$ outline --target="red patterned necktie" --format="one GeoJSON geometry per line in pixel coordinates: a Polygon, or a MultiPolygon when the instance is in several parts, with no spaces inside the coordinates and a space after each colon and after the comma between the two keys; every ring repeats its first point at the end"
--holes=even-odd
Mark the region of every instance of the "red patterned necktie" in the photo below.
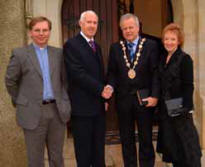
{"type": "Polygon", "coordinates": [[[95,43],[93,40],[90,40],[89,43],[90,47],[92,48],[93,52],[96,52],[96,48],[95,43]]]}

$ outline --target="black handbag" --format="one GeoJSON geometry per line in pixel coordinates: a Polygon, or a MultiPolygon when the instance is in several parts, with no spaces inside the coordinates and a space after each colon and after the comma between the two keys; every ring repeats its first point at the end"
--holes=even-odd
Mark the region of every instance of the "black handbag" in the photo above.
{"type": "Polygon", "coordinates": [[[183,114],[184,113],[183,102],[183,98],[181,97],[177,98],[171,99],[168,100],[165,100],[166,108],[167,106],[168,115],[171,117],[175,117],[183,114]]]}

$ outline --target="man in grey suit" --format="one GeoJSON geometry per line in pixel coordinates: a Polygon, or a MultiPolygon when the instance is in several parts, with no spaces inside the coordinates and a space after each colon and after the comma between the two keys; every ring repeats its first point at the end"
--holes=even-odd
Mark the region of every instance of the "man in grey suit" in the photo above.
{"type": "Polygon", "coordinates": [[[32,19],[29,25],[29,33],[33,43],[25,47],[14,49],[7,69],[6,78],[6,86],[11,97],[16,110],[17,123],[21,126],[24,132],[25,141],[27,149],[28,161],[28,167],[44,167],[44,151],[46,146],[48,151],[49,167],[62,167],[64,166],[62,153],[64,141],[66,123],[70,117],[70,102],[66,92],[64,73],[63,57],[61,49],[48,46],[48,42],[51,30],[51,21],[44,17],[37,17],[32,19]]]}

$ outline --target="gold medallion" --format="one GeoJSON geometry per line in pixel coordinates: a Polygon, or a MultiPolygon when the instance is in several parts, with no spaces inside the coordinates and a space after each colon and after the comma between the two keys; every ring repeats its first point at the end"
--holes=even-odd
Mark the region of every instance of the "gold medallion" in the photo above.
{"type": "Polygon", "coordinates": [[[122,45],[123,57],[125,61],[126,66],[128,69],[128,76],[130,79],[134,79],[136,76],[135,68],[138,64],[139,59],[141,55],[141,53],[143,49],[144,42],[146,41],[146,38],[142,38],[141,41],[138,42],[140,42],[137,50],[139,51],[136,53],[136,57],[134,61],[135,62],[129,62],[129,61],[126,54],[126,47],[124,42],[122,41],[120,41],[121,47],[122,45]]]}
{"type": "Polygon", "coordinates": [[[130,79],[134,79],[136,75],[136,71],[135,73],[134,69],[130,69],[128,72],[128,76],[130,79]]]}

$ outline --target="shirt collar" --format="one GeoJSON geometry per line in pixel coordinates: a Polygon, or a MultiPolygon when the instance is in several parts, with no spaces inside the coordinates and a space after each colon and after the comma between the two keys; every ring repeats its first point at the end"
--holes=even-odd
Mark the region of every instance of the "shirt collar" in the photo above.
{"type": "Polygon", "coordinates": [[[139,39],[139,37],[138,37],[133,41],[131,42],[127,41],[127,43],[134,43],[135,45],[136,46],[137,46],[139,39]]]}
{"type": "Polygon", "coordinates": [[[91,39],[86,36],[81,30],[80,33],[83,37],[83,39],[84,37],[86,41],[89,42],[91,40],[95,41],[94,40],[94,38],[91,38],[91,39]]]}
{"type": "Polygon", "coordinates": [[[39,47],[38,45],[33,42],[33,45],[35,49],[42,50],[46,50],[47,49],[47,45],[43,48],[39,47]]]}

